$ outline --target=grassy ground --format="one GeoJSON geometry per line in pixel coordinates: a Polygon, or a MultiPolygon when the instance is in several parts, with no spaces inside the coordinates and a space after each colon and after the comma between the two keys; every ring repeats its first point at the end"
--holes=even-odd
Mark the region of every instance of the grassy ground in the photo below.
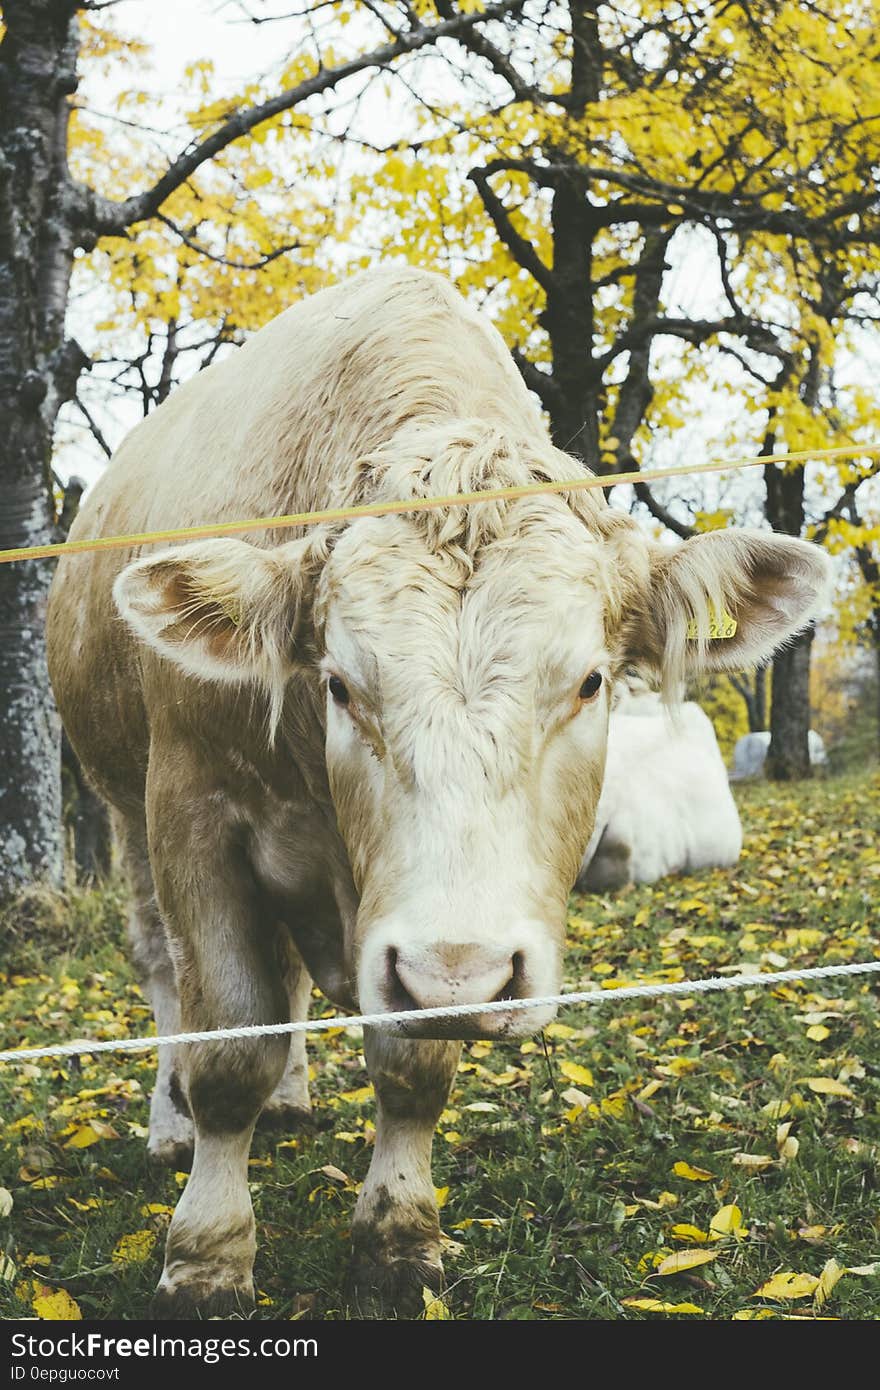
{"type": "MultiPolygon", "coordinates": [[[[468,1046],[437,1140],[434,1171],[448,1240],[449,1316],[479,1319],[831,1316],[870,1320],[880,1309],[880,1037],[877,981],[875,977],[812,989],[803,985],[725,995],[572,1011],[547,1030],[548,1059],[537,1042],[468,1046]]],[[[740,969],[811,965],[878,957],[880,777],[866,774],[789,788],[739,788],[748,847],[737,869],[597,898],[572,899],[567,986],[672,980],[740,969]]],[[[5,1253],[0,1311],[5,1317],[35,1316],[134,1317],[144,1315],[160,1266],[163,1232],[185,1175],[150,1171],[143,1146],[153,1060],[100,1057],[83,1063],[0,1069],[0,1177],[15,1201],[0,1227],[5,1253]]],[[[357,1037],[342,1030],[312,1043],[317,1131],[293,1140],[259,1135],[250,1164],[259,1234],[259,1317],[344,1317],[341,1293],[352,1209],[368,1164],[372,1134],[369,1088],[357,1037]]],[[[118,943],[123,895],[109,889],[57,903],[31,900],[1,923],[10,972],[0,979],[0,1029],[6,1045],[143,1032],[150,1017],[118,943]]]]}

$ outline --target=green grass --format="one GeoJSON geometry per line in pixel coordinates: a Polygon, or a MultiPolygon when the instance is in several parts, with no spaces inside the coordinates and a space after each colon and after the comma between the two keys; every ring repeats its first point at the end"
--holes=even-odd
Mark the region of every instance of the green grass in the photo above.
{"type": "MultiPolygon", "coordinates": [[[[880,1304],[880,1274],[844,1274],[821,1308],[814,1296],[779,1301],[756,1292],[777,1271],[819,1276],[831,1260],[848,1269],[880,1261],[880,1014],[876,979],[710,996],[572,1010],[547,1030],[549,1069],[540,1042],[469,1045],[435,1144],[434,1182],[446,1192],[441,1221],[448,1238],[449,1310],[456,1319],[637,1318],[665,1316],[625,1303],[639,1297],[699,1309],[704,1317],[818,1315],[872,1320],[880,1304]],[[733,1203],[742,1211],[741,1231],[708,1245],[677,1225],[707,1233],[714,1214],[733,1203]],[[657,1274],[658,1261],[682,1249],[711,1249],[715,1259],[675,1275],[657,1274]],[[840,1096],[813,1089],[828,1080],[841,1083],[840,1096]],[[711,1175],[702,1181],[674,1165],[685,1164],[711,1175]]],[[[738,788],[748,845],[736,869],[572,903],[567,986],[692,978],[740,967],[802,966],[878,957],[880,778],[864,773],[800,786],[738,788]]],[[[60,1065],[49,1063],[0,1071],[2,1179],[15,1201],[0,1234],[16,1272],[0,1285],[0,1313],[7,1318],[53,1312],[41,1299],[63,1288],[88,1318],[142,1317],[159,1273],[163,1232],[183,1179],[148,1168],[143,1137],[154,1059],[110,1057],[60,1065]],[[104,1136],[83,1148],[65,1147],[92,1120],[104,1136]],[[136,1232],[136,1259],[121,1259],[120,1239],[136,1232]]],[[[358,1037],[341,1032],[312,1040],[317,1131],[290,1144],[265,1134],[255,1141],[251,1173],[259,1236],[257,1316],[344,1317],[341,1294],[353,1206],[370,1157],[371,1109],[358,1037]]],[[[0,980],[0,1021],[6,1045],[146,1031],[150,1018],[120,944],[124,894],[112,887],[59,900],[31,899],[0,922],[9,970],[0,980]]]]}

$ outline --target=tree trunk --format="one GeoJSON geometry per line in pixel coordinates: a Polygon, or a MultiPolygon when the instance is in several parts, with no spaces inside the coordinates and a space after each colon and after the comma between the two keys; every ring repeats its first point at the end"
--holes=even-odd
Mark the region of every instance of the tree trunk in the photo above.
{"type": "MultiPolygon", "coordinates": [[[[70,359],[63,342],[64,317],[74,238],[63,204],[68,191],[66,160],[68,97],[76,85],[77,38],[73,0],[5,0],[4,17],[7,28],[0,50],[0,439],[0,548],[37,544],[56,539],[50,468],[52,432],[70,359]]],[[[60,883],[62,869],[60,727],[50,690],[45,657],[45,603],[53,568],[49,562],[26,561],[0,567],[0,898],[32,879],[60,883]]]]}
{"type": "MultiPolygon", "coordinates": [[[[766,774],[769,779],[784,781],[811,776],[808,735],[810,724],[810,697],[809,693],[810,663],[814,632],[811,628],[795,638],[773,660],[770,724],[771,739],[766,764],[766,774]]],[[[796,537],[801,535],[805,519],[804,496],[805,475],[804,466],[781,468],[771,465],[764,469],[766,492],[766,515],[774,530],[796,537]]]]}
{"type": "Polygon", "coordinates": [[[767,730],[767,668],[763,666],[743,675],[730,674],[728,678],[733,687],[743,700],[746,708],[749,732],[762,732],[767,730]]]}
{"type": "MultiPolygon", "coordinates": [[[[601,382],[595,379],[592,361],[593,352],[592,245],[595,233],[583,179],[573,170],[560,178],[554,190],[551,212],[553,255],[552,280],[541,322],[550,339],[553,381],[558,388],[551,411],[551,436],[558,447],[579,457],[595,472],[600,468],[599,429],[601,382]]],[[[569,0],[572,31],[571,108],[574,115],[598,99],[601,70],[601,49],[595,7],[584,0],[569,0]]]]}
{"type": "Polygon", "coordinates": [[[764,732],[767,728],[767,669],[765,665],[757,668],[754,675],[753,719],[750,710],[750,732],[764,732]]]}
{"type": "Polygon", "coordinates": [[[876,731],[877,743],[876,751],[880,758],[880,613],[875,612],[874,619],[872,625],[872,631],[875,659],[877,688],[876,689],[876,715],[877,727],[876,731]]]}
{"type": "Polygon", "coordinates": [[[773,659],[773,693],[770,723],[771,740],[766,763],[766,775],[773,780],[786,781],[809,777],[811,773],[808,736],[810,725],[810,661],[814,630],[810,628],[798,636],[773,659]]]}

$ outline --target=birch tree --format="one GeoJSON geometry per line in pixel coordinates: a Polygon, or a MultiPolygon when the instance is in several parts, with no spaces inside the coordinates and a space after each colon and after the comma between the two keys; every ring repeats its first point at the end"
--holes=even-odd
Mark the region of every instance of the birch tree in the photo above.
{"type": "MultiPolygon", "coordinates": [[[[444,13],[403,0],[367,3],[309,0],[293,3],[283,19],[296,55],[279,78],[253,84],[232,99],[200,104],[200,118],[176,151],[158,150],[133,191],[107,192],[105,178],[91,183],[77,172],[82,163],[71,151],[71,128],[82,65],[98,46],[103,61],[113,62],[113,42],[95,42],[96,28],[112,9],[107,0],[4,0],[0,69],[0,432],[5,443],[0,463],[0,548],[35,545],[56,539],[57,504],[50,477],[53,438],[60,407],[72,399],[90,360],[79,343],[66,333],[71,276],[76,258],[102,245],[121,243],[165,218],[190,235],[171,204],[231,153],[275,130],[296,146],[296,116],[331,102],[344,84],[388,72],[442,41],[450,42],[523,8],[516,0],[443,6],[444,13]]],[[[31,561],[0,566],[0,895],[36,877],[57,884],[62,872],[59,729],[46,671],[43,617],[52,564],[31,561]]],[[[268,17],[255,6],[253,18],[268,17]]]]}

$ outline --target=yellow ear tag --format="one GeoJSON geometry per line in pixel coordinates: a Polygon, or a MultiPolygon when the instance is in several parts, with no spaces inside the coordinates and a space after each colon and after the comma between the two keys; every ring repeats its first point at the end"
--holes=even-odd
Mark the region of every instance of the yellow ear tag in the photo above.
{"type": "MultiPolygon", "coordinates": [[[[737,631],[737,621],[726,609],[722,609],[720,614],[714,609],[709,610],[709,625],[708,640],[720,640],[733,638],[737,631]]],[[[688,624],[686,636],[690,639],[698,639],[700,635],[697,619],[691,619],[688,624]]]]}

